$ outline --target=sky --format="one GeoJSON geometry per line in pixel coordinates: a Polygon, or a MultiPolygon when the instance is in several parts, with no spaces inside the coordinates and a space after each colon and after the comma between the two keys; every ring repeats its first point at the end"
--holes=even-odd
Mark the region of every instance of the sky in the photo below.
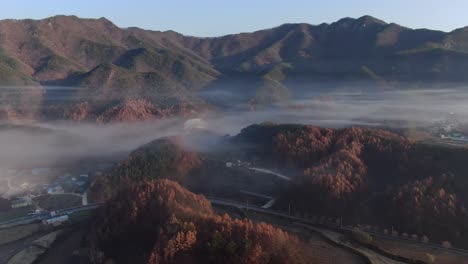
{"type": "Polygon", "coordinates": [[[447,1],[435,0],[299,0],[237,0],[233,1],[225,0],[117,0],[0,0],[1,5],[0,14],[0,19],[12,18],[17,19],[29,18],[38,19],[56,15],[74,15],[87,18],[95,18],[106,17],[120,27],[138,26],[145,29],[160,30],[173,30],[188,35],[205,37],[252,31],[273,27],[286,23],[302,23],[319,24],[323,22],[330,23],[344,17],[360,17],[364,15],[370,15],[388,22],[392,22],[412,28],[427,28],[448,31],[468,25],[468,17],[466,13],[468,6],[468,0],[451,0],[447,1]]]}

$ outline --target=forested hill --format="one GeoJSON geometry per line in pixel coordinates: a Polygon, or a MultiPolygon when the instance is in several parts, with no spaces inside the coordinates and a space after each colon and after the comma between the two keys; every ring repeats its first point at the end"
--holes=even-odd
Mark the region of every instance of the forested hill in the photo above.
{"type": "Polygon", "coordinates": [[[387,228],[393,226],[397,231],[427,236],[436,241],[448,240],[464,247],[468,234],[467,215],[468,196],[465,191],[468,185],[466,162],[468,158],[468,150],[464,148],[455,148],[417,143],[394,133],[380,130],[357,128],[333,129],[302,125],[261,124],[247,127],[238,135],[224,140],[228,148],[217,148],[209,155],[187,148],[181,141],[174,138],[157,140],[136,150],[126,159],[96,182],[93,189],[94,195],[101,199],[107,199],[126,186],[155,178],[170,178],[193,190],[209,193],[216,190],[230,196],[245,188],[254,188],[259,192],[267,190],[279,195],[278,209],[285,209],[291,203],[297,213],[303,215],[322,215],[330,217],[342,217],[347,224],[366,224],[387,228]],[[239,170],[231,170],[225,166],[226,157],[228,161],[240,159],[283,172],[292,178],[292,184],[288,186],[283,183],[272,189],[268,182],[251,182],[262,178],[239,174],[239,170]]]}

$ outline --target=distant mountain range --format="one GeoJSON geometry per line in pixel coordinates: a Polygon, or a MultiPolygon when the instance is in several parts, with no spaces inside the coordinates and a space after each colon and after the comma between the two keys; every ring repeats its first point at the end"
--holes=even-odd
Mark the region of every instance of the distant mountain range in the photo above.
{"type": "Polygon", "coordinates": [[[159,105],[163,98],[191,101],[190,94],[195,91],[224,89],[241,94],[246,101],[262,104],[284,100],[299,90],[319,84],[370,82],[381,87],[401,87],[410,81],[412,85],[445,82],[468,83],[468,27],[446,32],[423,29],[411,29],[393,23],[389,24],[368,15],[357,19],[345,18],[330,24],[311,25],[307,24],[285,24],[278,27],[255,32],[230,35],[213,38],[202,38],[187,36],[171,31],[162,32],[131,28],[119,28],[107,19],[83,19],[73,16],[56,16],[41,20],[0,20],[0,85],[43,85],[89,87],[78,94],[92,91],[93,97],[108,100],[146,99],[159,105]]]}

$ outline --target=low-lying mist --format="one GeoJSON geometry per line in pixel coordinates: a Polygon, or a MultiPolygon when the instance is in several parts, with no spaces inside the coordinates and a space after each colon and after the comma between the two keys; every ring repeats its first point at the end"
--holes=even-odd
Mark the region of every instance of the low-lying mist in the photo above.
{"type": "MultiPolygon", "coordinates": [[[[26,125],[0,125],[0,165],[1,169],[20,167],[49,166],[63,162],[71,162],[86,158],[121,158],[138,147],[157,138],[176,135],[188,136],[194,128],[207,130],[219,135],[236,134],[243,128],[251,124],[264,122],[309,124],[328,127],[364,126],[387,127],[431,127],[434,123],[457,117],[462,123],[468,111],[468,92],[462,88],[458,89],[403,90],[372,92],[326,92],[305,94],[296,99],[268,106],[261,106],[254,110],[240,110],[234,107],[229,110],[221,109],[200,114],[198,118],[186,121],[190,118],[173,118],[143,122],[100,124],[60,121],[43,123],[39,122],[26,125]]],[[[199,147],[205,150],[209,141],[194,137],[187,140],[193,148],[199,147]]],[[[217,91],[211,98],[225,95],[217,91]]]]}
{"type": "Polygon", "coordinates": [[[42,123],[23,125],[5,125],[0,127],[0,167],[27,167],[31,164],[44,166],[86,158],[98,158],[124,155],[135,148],[156,138],[172,135],[180,131],[180,120],[174,119],[168,119],[155,122],[135,123],[101,124],[61,122],[42,123]]]}
{"type": "Polygon", "coordinates": [[[461,89],[400,90],[372,92],[336,92],[310,93],[298,98],[266,107],[260,107],[255,111],[237,111],[223,112],[209,122],[214,128],[223,128],[225,133],[237,133],[239,128],[254,123],[269,121],[279,123],[300,123],[331,127],[357,126],[361,125],[378,126],[413,125],[425,127],[450,118],[456,118],[462,123],[468,111],[468,90],[461,89]]]}

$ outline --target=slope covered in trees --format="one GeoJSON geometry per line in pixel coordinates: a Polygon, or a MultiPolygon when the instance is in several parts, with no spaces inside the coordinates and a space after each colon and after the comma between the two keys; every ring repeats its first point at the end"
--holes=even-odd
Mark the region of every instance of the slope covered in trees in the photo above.
{"type": "Polygon", "coordinates": [[[167,180],[153,180],[124,190],[108,203],[99,213],[90,239],[93,246],[93,255],[95,262],[105,261],[115,263],[178,263],[310,263],[305,260],[300,244],[296,238],[267,224],[261,223],[253,223],[248,220],[233,219],[226,215],[221,216],[214,213],[209,202],[202,196],[195,195],[174,182],[167,180]]]}
{"type": "Polygon", "coordinates": [[[97,179],[92,190],[97,199],[108,199],[130,184],[156,178],[168,178],[177,181],[193,191],[213,195],[229,196],[243,190],[280,196],[277,205],[278,209],[287,209],[291,203],[294,213],[330,217],[343,217],[346,224],[367,224],[389,229],[393,227],[400,232],[429,236],[433,242],[448,240],[458,245],[468,245],[468,218],[467,205],[468,169],[465,164],[468,159],[468,149],[454,148],[416,143],[396,134],[380,130],[357,128],[333,129],[302,125],[287,125],[263,124],[246,127],[239,135],[224,140],[224,148],[215,148],[211,154],[201,153],[188,149],[180,139],[159,139],[135,151],[124,161],[105,175],[97,179]],[[289,186],[281,182],[274,182],[268,175],[250,174],[249,170],[231,169],[224,163],[233,159],[254,162],[256,166],[280,170],[294,179],[289,186]]]}
{"type": "Polygon", "coordinates": [[[465,190],[468,186],[468,180],[465,176],[468,172],[465,162],[468,158],[468,150],[414,143],[398,135],[388,132],[361,128],[331,129],[297,125],[255,125],[244,129],[235,141],[256,146],[250,149],[251,155],[268,157],[284,165],[294,165],[300,170],[293,183],[282,199],[282,207],[292,203],[297,212],[334,217],[342,217],[350,224],[365,223],[388,228],[392,226],[403,232],[428,235],[436,240],[448,239],[463,245],[468,245],[468,215],[466,209],[468,198],[465,190]]]}
{"type": "Polygon", "coordinates": [[[187,175],[193,170],[197,168],[201,165],[201,160],[198,154],[184,148],[180,138],[172,137],[174,138],[165,138],[156,140],[145,145],[131,153],[128,158],[124,160],[111,171],[102,177],[98,178],[96,182],[93,184],[92,191],[96,199],[100,200],[104,200],[109,198],[116,194],[120,188],[125,188],[129,185],[153,179],[157,179],[168,178],[183,183],[188,183],[187,175]]]}

